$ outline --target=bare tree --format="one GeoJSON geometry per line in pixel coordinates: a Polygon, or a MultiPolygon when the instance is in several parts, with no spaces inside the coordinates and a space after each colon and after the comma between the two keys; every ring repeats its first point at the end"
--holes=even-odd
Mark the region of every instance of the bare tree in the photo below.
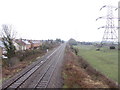
{"type": "Polygon", "coordinates": [[[10,63],[12,61],[10,61],[13,56],[14,58],[15,54],[15,49],[16,51],[14,44],[13,43],[13,39],[14,39],[16,34],[15,31],[12,30],[11,26],[7,25],[3,24],[5,25],[2,25],[2,41],[4,45],[7,52],[8,62],[9,66],[11,66],[10,63]]]}

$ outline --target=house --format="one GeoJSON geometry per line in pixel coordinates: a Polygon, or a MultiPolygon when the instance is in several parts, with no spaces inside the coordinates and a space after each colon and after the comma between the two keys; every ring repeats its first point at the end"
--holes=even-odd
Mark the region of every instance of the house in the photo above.
{"type": "Polygon", "coordinates": [[[14,44],[16,48],[16,50],[19,50],[17,51],[22,50],[26,50],[25,45],[22,41],[21,39],[16,39],[14,42],[14,44]]]}
{"type": "Polygon", "coordinates": [[[31,44],[28,40],[24,39],[22,41],[25,45],[25,49],[31,49],[31,44]]]}
{"type": "Polygon", "coordinates": [[[5,49],[4,45],[0,39],[0,57],[4,54],[6,54],[7,53],[5,49]]]}
{"type": "Polygon", "coordinates": [[[31,48],[31,44],[28,40],[24,39],[16,39],[14,42],[14,44],[17,50],[26,50],[31,48]]]}
{"type": "Polygon", "coordinates": [[[18,40],[14,40],[13,43],[16,49],[16,51],[22,50],[20,44],[18,40]]]}
{"type": "Polygon", "coordinates": [[[36,48],[37,48],[42,45],[42,41],[38,40],[29,40],[29,41],[31,44],[31,48],[35,49],[36,48]]]}

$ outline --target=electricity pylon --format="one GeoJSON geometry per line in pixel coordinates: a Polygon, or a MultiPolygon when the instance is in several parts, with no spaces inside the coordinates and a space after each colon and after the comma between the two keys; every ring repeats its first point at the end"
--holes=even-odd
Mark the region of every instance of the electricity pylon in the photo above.
{"type": "Polygon", "coordinates": [[[120,27],[115,26],[114,23],[114,19],[120,19],[116,17],[115,18],[113,14],[113,10],[117,10],[117,8],[113,6],[110,5],[106,5],[101,8],[99,9],[102,10],[103,8],[107,8],[107,15],[102,17],[97,18],[96,21],[99,19],[106,19],[106,25],[98,28],[99,29],[104,28],[105,29],[101,43],[101,45],[106,44],[104,43],[108,43],[112,45],[113,45],[113,44],[118,42],[118,36],[117,29],[120,27]]]}

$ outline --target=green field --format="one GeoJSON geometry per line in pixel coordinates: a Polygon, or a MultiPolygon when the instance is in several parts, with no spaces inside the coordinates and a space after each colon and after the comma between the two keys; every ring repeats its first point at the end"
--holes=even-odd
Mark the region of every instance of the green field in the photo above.
{"type": "Polygon", "coordinates": [[[79,53],[78,54],[84,58],[86,60],[97,70],[101,72],[108,77],[117,82],[118,82],[118,50],[111,50],[107,47],[102,47],[100,51],[96,51],[96,47],[92,45],[79,45],[74,47],[79,49],[79,53]]]}

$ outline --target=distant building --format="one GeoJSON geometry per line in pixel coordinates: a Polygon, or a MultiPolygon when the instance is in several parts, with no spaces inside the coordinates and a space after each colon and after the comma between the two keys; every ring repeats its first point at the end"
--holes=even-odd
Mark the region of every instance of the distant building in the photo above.
{"type": "Polygon", "coordinates": [[[6,53],[4,45],[0,39],[0,57],[1,55],[6,53]]]}
{"type": "Polygon", "coordinates": [[[22,41],[25,45],[25,49],[31,49],[31,43],[27,40],[22,40],[22,41]]]}
{"type": "Polygon", "coordinates": [[[28,40],[22,39],[16,39],[14,42],[14,44],[17,50],[26,50],[31,48],[31,44],[28,40]]]}
{"type": "Polygon", "coordinates": [[[29,40],[29,41],[31,44],[31,48],[35,49],[36,48],[40,47],[42,45],[42,41],[40,40],[29,40]]]}
{"type": "Polygon", "coordinates": [[[22,50],[20,45],[19,41],[15,41],[17,40],[13,41],[13,43],[16,49],[16,51],[22,50]]]}

